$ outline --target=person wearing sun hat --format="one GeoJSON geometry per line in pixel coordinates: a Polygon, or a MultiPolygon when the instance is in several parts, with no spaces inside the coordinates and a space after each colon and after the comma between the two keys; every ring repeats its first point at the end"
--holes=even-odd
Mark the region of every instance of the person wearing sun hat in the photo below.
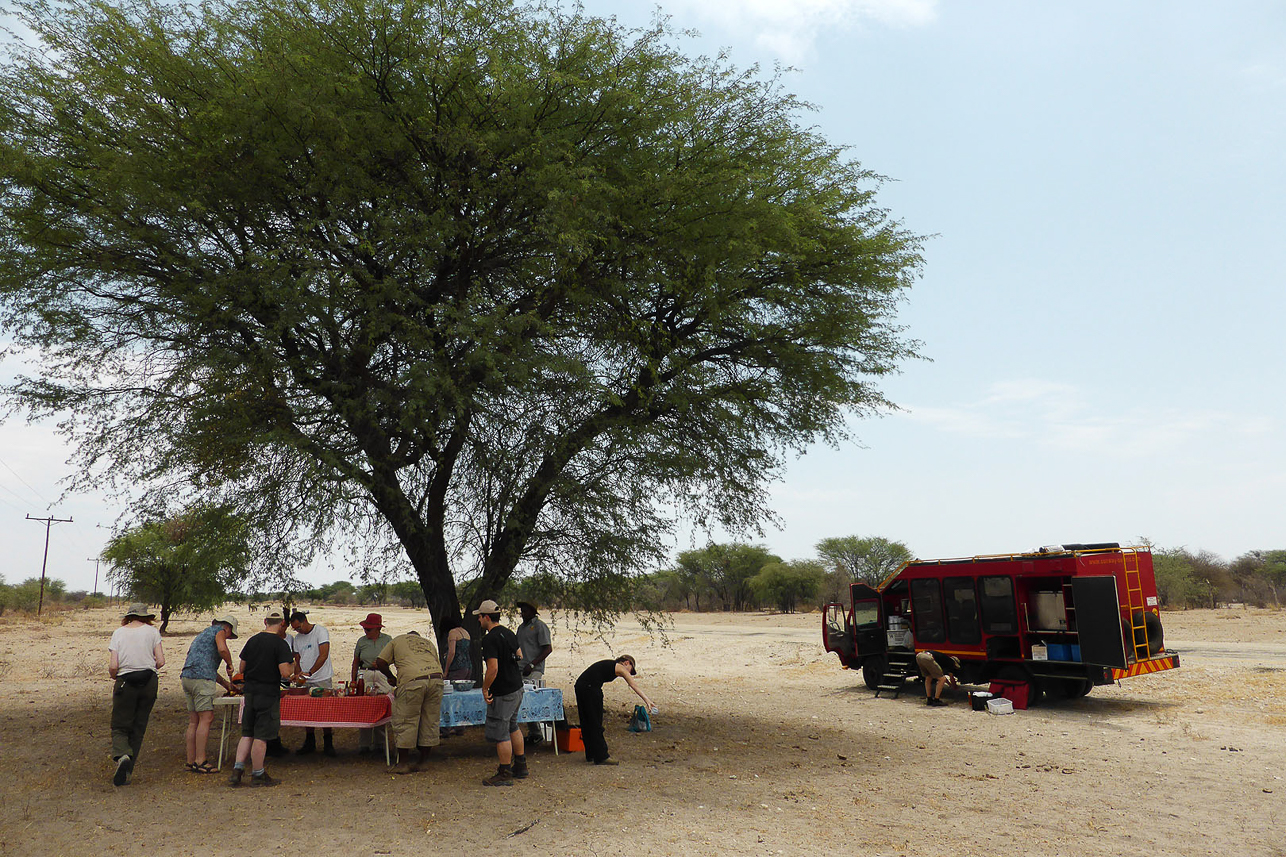
{"type": "Polygon", "coordinates": [[[213,773],[216,769],[206,759],[208,737],[214,713],[214,701],[219,685],[231,693],[232,689],[231,679],[235,673],[232,656],[226,641],[237,638],[238,621],[228,613],[213,620],[211,625],[196,635],[190,646],[180,677],[189,716],[185,739],[188,771],[203,774],[213,773]],[[218,669],[221,661],[225,664],[228,677],[227,681],[219,675],[218,669]]]}
{"type": "MultiPolygon", "coordinates": [[[[358,639],[355,647],[351,673],[351,684],[356,685],[360,672],[374,670],[374,664],[379,655],[392,641],[392,637],[382,631],[382,616],[377,613],[371,613],[359,624],[363,631],[363,636],[358,639]]],[[[372,752],[375,729],[358,729],[358,753],[363,754],[372,752]]]]}
{"type": "Polygon", "coordinates": [[[121,626],[114,630],[109,643],[109,675],[114,681],[111,720],[112,756],[115,763],[112,785],[121,786],[128,783],[137,762],[151,711],[156,701],[158,684],[157,672],[165,663],[160,634],[152,624],[155,616],[144,603],[132,603],[124,614],[121,626]]]}

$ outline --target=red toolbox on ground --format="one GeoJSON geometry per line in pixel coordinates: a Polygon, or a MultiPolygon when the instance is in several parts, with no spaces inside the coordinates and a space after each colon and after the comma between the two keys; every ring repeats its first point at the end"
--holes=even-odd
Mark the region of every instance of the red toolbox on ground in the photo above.
{"type": "Polygon", "coordinates": [[[1021,681],[1005,679],[995,679],[990,683],[989,690],[993,697],[1002,697],[1010,700],[1015,710],[1024,710],[1028,708],[1029,683],[1025,681],[1021,681]]]}

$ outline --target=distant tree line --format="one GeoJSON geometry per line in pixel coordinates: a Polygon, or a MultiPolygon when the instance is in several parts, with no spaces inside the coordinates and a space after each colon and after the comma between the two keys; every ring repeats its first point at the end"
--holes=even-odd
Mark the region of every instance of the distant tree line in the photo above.
{"type": "Polygon", "coordinates": [[[1286,549],[1248,551],[1229,562],[1206,550],[1192,551],[1185,547],[1153,549],[1154,569],[1161,606],[1177,609],[1215,607],[1222,603],[1242,603],[1257,607],[1279,607],[1286,594],[1286,549]]]}
{"type": "MultiPolygon", "coordinates": [[[[68,591],[64,581],[57,578],[45,578],[44,609],[69,609],[75,607],[88,608],[104,606],[108,601],[102,593],[89,593],[84,590],[68,591]]],[[[0,576],[0,615],[7,611],[18,612],[35,613],[40,603],[40,578],[30,577],[17,584],[8,584],[0,576]]]]}

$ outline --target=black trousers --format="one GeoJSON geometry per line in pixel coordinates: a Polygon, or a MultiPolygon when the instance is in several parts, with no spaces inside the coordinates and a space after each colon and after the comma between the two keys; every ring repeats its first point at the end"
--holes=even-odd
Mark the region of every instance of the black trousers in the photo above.
{"type": "Polygon", "coordinates": [[[581,727],[587,760],[594,762],[602,762],[609,758],[609,752],[604,736],[604,697],[601,685],[583,685],[579,683],[574,686],[581,727]]]}
{"type": "Polygon", "coordinates": [[[157,697],[158,681],[156,672],[149,670],[144,673],[135,671],[118,677],[114,683],[111,719],[112,757],[116,759],[123,755],[130,755],[136,762],[140,752],[149,717],[157,697]]]}

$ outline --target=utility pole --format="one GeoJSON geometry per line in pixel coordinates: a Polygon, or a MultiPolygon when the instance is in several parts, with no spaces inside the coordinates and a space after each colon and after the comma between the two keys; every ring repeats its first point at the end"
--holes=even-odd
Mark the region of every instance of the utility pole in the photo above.
{"type": "Polygon", "coordinates": [[[97,588],[99,573],[99,566],[101,559],[97,557],[93,558],[87,558],[87,561],[93,561],[96,565],[94,586],[91,595],[97,594],[97,588]]]}
{"type": "Polygon", "coordinates": [[[44,522],[46,525],[46,538],[44,556],[42,563],[41,583],[40,596],[38,606],[38,618],[41,614],[43,606],[43,597],[45,585],[48,549],[50,529],[53,523],[62,522],[73,523],[73,518],[63,519],[58,519],[53,517],[43,518],[32,517],[28,512],[26,519],[35,521],[44,522]]]}

